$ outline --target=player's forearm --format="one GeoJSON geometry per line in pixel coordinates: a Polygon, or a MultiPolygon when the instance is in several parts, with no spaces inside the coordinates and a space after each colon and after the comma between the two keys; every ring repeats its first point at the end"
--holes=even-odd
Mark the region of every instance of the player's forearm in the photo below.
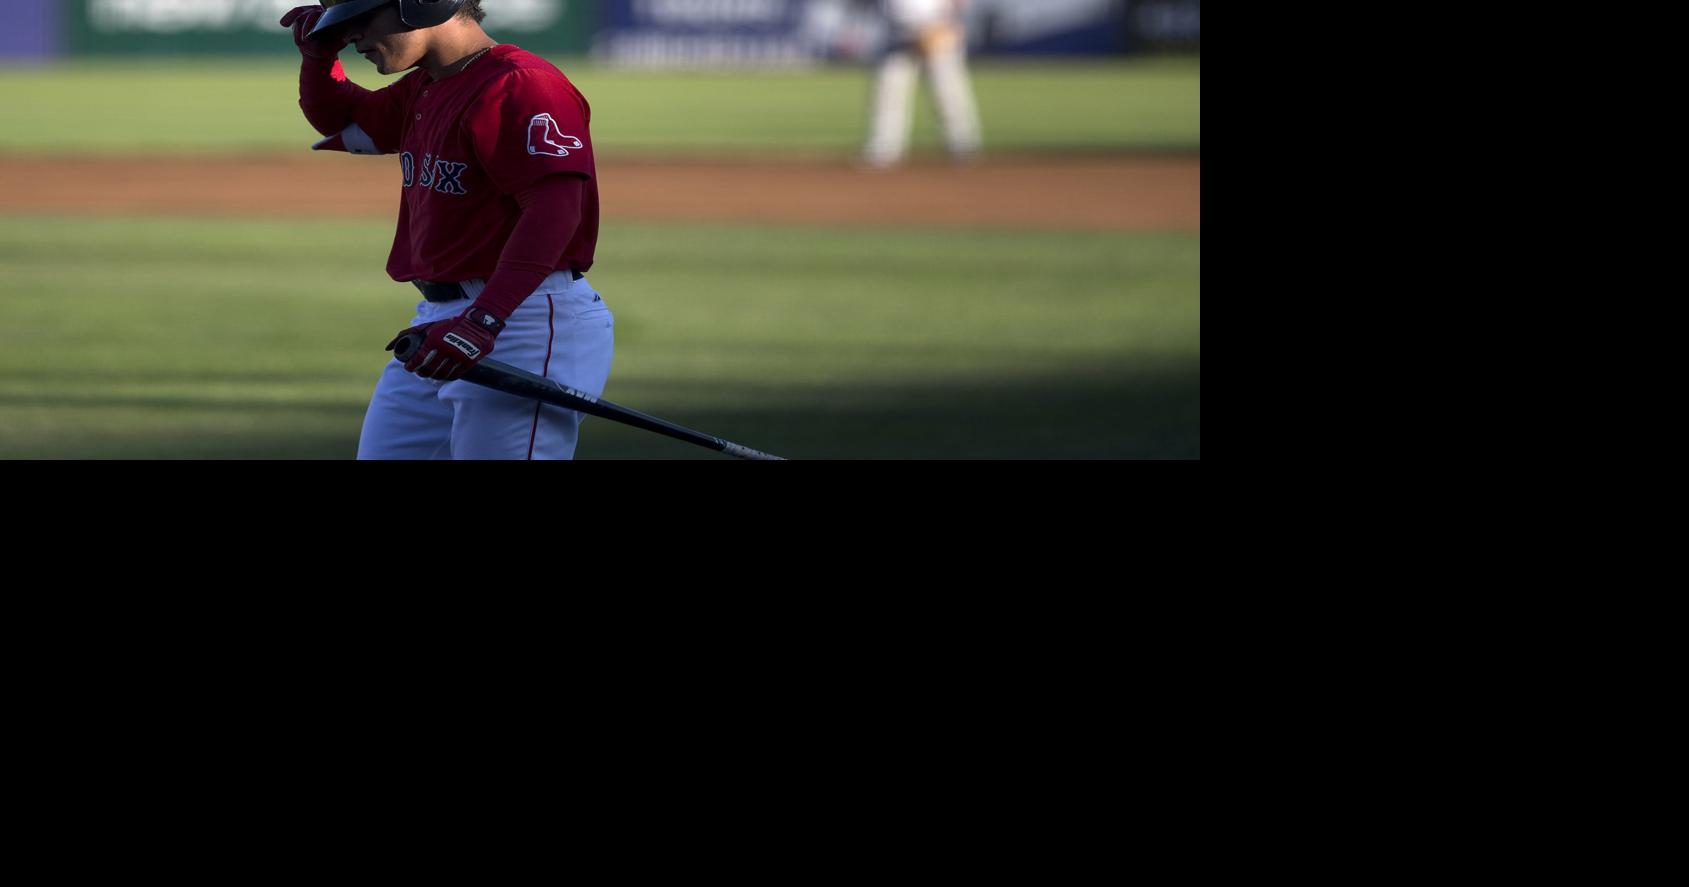
{"type": "Polygon", "coordinates": [[[585,180],[574,175],[551,175],[515,197],[522,212],[501,253],[497,268],[475,303],[500,319],[506,318],[554,271],[580,223],[585,180]]]}
{"type": "Polygon", "coordinates": [[[371,92],[347,79],[338,59],[316,59],[302,56],[299,86],[299,103],[306,119],[318,132],[326,136],[340,132],[352,123],[354,113],[360,101],[371,92]]]}

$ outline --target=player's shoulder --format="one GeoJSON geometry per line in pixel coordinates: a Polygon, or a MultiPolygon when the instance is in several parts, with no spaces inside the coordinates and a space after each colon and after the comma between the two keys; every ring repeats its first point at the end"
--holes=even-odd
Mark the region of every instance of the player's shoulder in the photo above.
{"type": "Polygon", "coordinates": [[[568,95],[586,114],[588,106],[585,97],[560,69],[543,58],[508,44],[500,44],[490,52],[497,64],[488,68],[486,86],[483,96],[498,95],[519,100],[546,100],[568,95]]]}
{"type": "Polygon", "coordinates": [[[497,44],[488,54],[496,64],[491,66],[503,77],[519,73],[541,77],[555,77],[568,81],[563,72],[546,59],[512,44],[497,44]]]}

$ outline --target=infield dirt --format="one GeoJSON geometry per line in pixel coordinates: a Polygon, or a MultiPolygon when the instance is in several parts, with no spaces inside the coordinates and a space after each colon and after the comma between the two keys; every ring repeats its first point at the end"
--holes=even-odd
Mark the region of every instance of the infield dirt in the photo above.
{"type": "MultiPolygon", "coordinates": [[[[1047,158],[1014,156],[958,167],[931,160],[892,170],[868,170],[833,161],[765,159],[733,161],[612,160],[599,163],[600,195],[606,221],[708,221],[783,224],[898,225],[1043,230],[1200,230],[1200,158],[1194,155],[1047,158]]],[[[394,217],[397,202],[398,164],[389,158],[303,153],[254,158],[145,156],[132,158],[12,156],[0,158],[0,213],[129,215],[134,214],[265,217],[394,217]]]]}

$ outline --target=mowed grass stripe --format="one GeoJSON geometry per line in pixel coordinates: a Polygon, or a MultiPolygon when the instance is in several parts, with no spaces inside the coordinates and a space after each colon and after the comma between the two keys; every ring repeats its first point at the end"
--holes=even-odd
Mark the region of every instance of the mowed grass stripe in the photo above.
{"type": "MultiPolygon", "coordinates": [[[[593,281],[617,315],[618,352],[606,398],[740,442],[798,458],[1194,457],[1200,454],[1200,238],[1194,234],[1026,234],[686,225],[606,225],[593,281]]],[[[408,320],[416,297],[380,271],[391,232],[386,223],[0,218],[0,281],[15,346],[0,353],[0,457],[350,458],[368,394],[385,359],[380,346],[408,320]]],[[[673,441],[589,420],[580,458],[721,458],[673,441]]]]}
{"type": "MultiPolygon", "coordinates": [[[[0,152],[63,152],[121,154],[304,150],[317,137],[297,110],[297,68],[284,60],[81,62],[35,68],[0,68],[0,152]]],[[[863,137],[870,75],[866,68],[830,67],[806,71],[682,73],[625,71],[564,59],[559,62],[593,104],[593,132],[600,154],[721,154],[793,152],[837,156],[855,152],[863,137]]],[[[1194,151],[1200,149],[1200,63],[1197,59],[1156,58],[1105,62],[986,63],[976,67],[976,83],[989,149],[996,152],[1194,151]]],[[[917,148],[932,150],[939,145],[929,99],[922,95],[915,134],[917,148]]],[[[356,81],[373,88],[388,82],[354,57],[346,65],[356,81]]]]}

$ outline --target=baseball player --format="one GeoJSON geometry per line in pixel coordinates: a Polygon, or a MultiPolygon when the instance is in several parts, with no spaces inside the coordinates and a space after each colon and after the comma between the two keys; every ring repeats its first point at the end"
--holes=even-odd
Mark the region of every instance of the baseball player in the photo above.
{"type": "Polygon", "coordinates": [[[980,121],[966,64],[966,44],[961,16],[967,0],[879,0],[889,27],[888,44],[877,65],[873,87],[869,136],[864,151],[864,161],[870,166],[883,168],[898,164],[907,156],[914,111],[914,89],[923,63],[947,147],[954,160],[965,161],[975,158],[981,149],[980,121]]]}
{"type": "Polygon", "coordinates": [[[359,459],[569,459],[575,451],[581,414],[460,381],[464,372],[489,356],[595,396],[603,394],[613,354],[613,316],[583,275],[592,266],[598,230],[599,204],[587,101],[557,67],[513,45],[496,43],[482,28],[479,0],[325,0],[322,6],[298,6],[281,17],[301,52],[300,105],[308,122],[326,137],[314,147],[368,154],[397,154],[402,198],[387,271],[395,281],[413,283],[423,294],[410,325],[392,341],[415,331],[427,337],[407,363],[389,362],[376,385],[357,448],[359,459]],[[383,75],[415,69],[386,88],[369,91],[347,80],[337,54],[349,44],[383,75]]]}

